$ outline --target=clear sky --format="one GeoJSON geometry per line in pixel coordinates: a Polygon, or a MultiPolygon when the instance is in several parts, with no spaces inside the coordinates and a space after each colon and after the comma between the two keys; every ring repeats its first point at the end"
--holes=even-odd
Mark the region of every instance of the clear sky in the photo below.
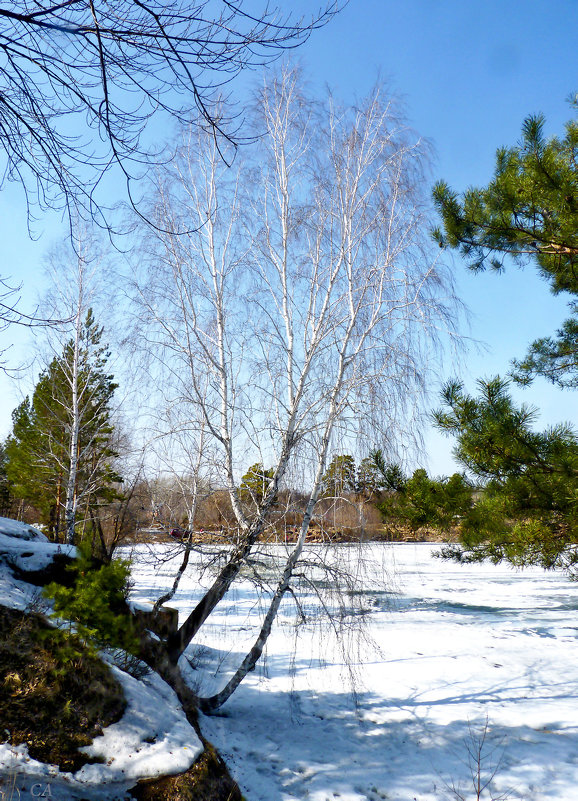
{"type": "MultiPolygon", "coordinates": [[[[545,113],[548,134],[560,133],[572,113],[565,99],[578,88],[578,0],[486,0],[482,2],[448,0],[352,0],[324,29],[314,32],[309,41],[295,53],[313,85],[328,84],[345,101],[365,95],[379,75],[405,100],[408,118],[418,132],[432,141],[437,155],[431,180],[443,178],[456,190],[487,183],[491,176],[496,148],[517,142],[523,120],[529,113],[545,113]]],[[[564,318],[566,298],[550,296],[547,285],[536,276],[533,268],[507,270],[504,275],[470,275],[457,257],[453,262],[458,290],[471,312],[470,336],[484,345],[481,350],[471,347],[462,365],[446,360],[442,378],[458,374],[473,391],[475,378],[506,372],[511,357],[522,356],[531,339],[553,332],[564,318]]],[[[35,228],[44,234],[34,243],[27,238],[23,198],[10,187],[0,192],[1,275],[12,275],[15,282],[23,281],[23,298],[31,304],[41,284],[41,261],[57,230],[54,219],[41,218],[35,228]]],[[[518,395],[541,409],[543,425],[565,420],[578,424],[575,394],[558,391],[541,381],[518,395]]],[[[450,457],[451,442],[432,432],[428,437],[429,468],[440,475],[456,469],[450,457]]],[[[10,412],[23,392],[4,377],[0,377],[0,436],[10,429],[10,412]]],[[[13,328],[0,333],[0,346],[16,343],[8,358],[13,365],[25,352],[22,332],[13,328]]],[[[311,0],[292,0],[284,8],[311,9],[311,0]]]]}

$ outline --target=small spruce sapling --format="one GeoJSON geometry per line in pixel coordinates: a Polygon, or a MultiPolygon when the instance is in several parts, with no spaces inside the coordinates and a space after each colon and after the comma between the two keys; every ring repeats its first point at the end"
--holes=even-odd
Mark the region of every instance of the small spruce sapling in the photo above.
{"type": "Polygon", "coordinates": [[[45,588],[44,595],[54,601],[54,614],[70,622],[80,636],[88,642],[101,647],[119,648],[132,654],[138,653],[139,640],[132,618],[128,613],[127,600],[130,587],[130,563],[126,560],[116,559],[107,564],[96,563],[85,546],[79,548],[79,558],[69,569],[74,575],[74,582],[72,588],[53,582],[45,588]]]}

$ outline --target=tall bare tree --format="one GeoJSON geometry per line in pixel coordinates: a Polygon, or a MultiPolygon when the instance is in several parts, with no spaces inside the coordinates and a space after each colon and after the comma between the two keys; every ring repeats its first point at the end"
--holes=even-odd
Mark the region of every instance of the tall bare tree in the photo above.
{"type": "Polygon", "coordinates": [[[151,265],[139,297],[149,322],[147,346],[175,378],[174,399],[188,404],[190,420],[203,427],[221,453],[221,482],[228,490],[238,526],[237,540],[204,596],[167,643],[149,642],[147,659],[174,680],[178,660],[250,559],[291,471],[300,466],[309,483],[297,540],[278,570],[261,628],[253,647],[222,691],[200,703],[207,712],[223,704],[260,657],[283,598],[291,589],[297,567],[305,568],[303,553],[333,442],[382,435],[391,442],[392,432],[413,424],[424,387],[436,329],[450,323],[451,290],[429,250],[425,201],[423,190],[427,148],[407,127],[394,102],[380,86],[357,108],[342,107],[329,97],[323,102],[311,99],[301,91],[298,73],[288,69],[262,88],[254,119],[265,135],[235,172],[225,170],[214,139],[194,128],[157,186],[156,229],[148,244],[151,265]],[[239,478],[247,464],[258,461],[272,466],[272,477],[259,503],[248,510],[239,497],[239,478]],[[177,238],[169,232],[185,227],[193,233],[177,238]]]}
{"type": "Polygon", "coordinates": [[[117,453],[113,444],[112,397],[117,386],[106,370],[109,353],[102,340],[103,327],[96,322],[93,309],[98,293],[98,272],[102,256],[97,239],[89,233],[85,226],[79,223],[73,247],[63,246],[54,249],[48,259],[48,269],[53,283],[45,303],[54,316],[60,314],[69,321],[49,330],[47,340],[50,361],[57,379],[53,383],[52,401],[62,425],[60,450],[46,455],[58,461],[64,481],[63,505],[67,543],[74,544],[78,512],[82,504],[103,494],[115,495],[111,487],[119,477],[112,466],[117,453]]]}

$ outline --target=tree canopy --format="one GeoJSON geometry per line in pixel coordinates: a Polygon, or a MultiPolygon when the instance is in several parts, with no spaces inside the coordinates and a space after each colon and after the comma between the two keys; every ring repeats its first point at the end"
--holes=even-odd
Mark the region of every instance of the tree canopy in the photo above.
{"type": "MultiPolygon", "coordinates": [[[[478,382],[479,396],[469,396],[460,382],[450,382],[442,393],[444,407],[434,415],[439,428],[457,437],[456,456],[482,483],[482,496],[462,521],[461,548],[449,549],[459,559],[504,558],[516,564],[539,564],[547,568],[563,567],[572,572],[578,562],[576,550],[578,499],[578,442],[576,432],[565,423],[540,432],[535,430],[536,408],[516,405],[510,394],[508,382],[498,377],[478,382]]],[[[554,293],[566,292],[575,297],[578,291],[578,120],[568,121],[563,137],[546,138],[544,131],[545,121],[542,116],[530,116],[524,121],[520,144],[497,150],[495,173],[487,187],[469,189],[460,197],[442,181],[434,188],[434,199],[444,226],[433,233],[440,245],[458,249],[473,270],[502,269],[509,257],[516,264],[533,263],[554,293]]],[[[513,362],[512,378],[525,386],[538,375],[561,387],[578,387],[578,303],[573,299],[569,304],[571,315],[556,333],[534,340],[525,358],[513,362]]]]}
{"type": "Polygon", "coordinates": [[[400,467],[394,464],[388,464],[386,468],[388,474],[394,481],[383,494],[377,505],[385,520],[396,521],[408,527],[414,532],[423,527],[431,527],[447,533],[469,510],[472,504],[473,487],[464,475],[457,473],[447,478],[434,478],[429,476],[424,468],[417,468],[410,477],[405,477],[400,467]]]}
{"type": "MultiPolygon", "coordinates": [[[[540,115],[528,117],[523,124],[521,141],[517,146],[500,148],[497,152],[494,176],[485,188],[470,188],[460,196],[441,180],[434,188],[434,201],[442,219],[443,229],[436,229],[433,234],[441,246],[458,249],[473,270],[480,271],[488,267],[502,271],[508,256],[517,264],[534,263],[554,293],[567,292],[576,296],[578,288],[578,120],[569,120],[563,137],[547,138],[544,133],[545,119],[540,115]]],[[[514,378],[524,384],[539,374],[559,386],[578,386],[578,305],[574,300],[570,305],[571,316],[555,334],[537,339],[524,359],[514,362],[514,378]]]]}
{"type": "Polygon", "coordinates": [[[322,495],[326,497],[339,497],[346,493],[355,492],[357,487],[356,474],[356,467],[354,457],[348,454],[337,454],[333,458],[322,478],[322,495]]]}
{"type": "Polygon", "coordinates": [[[82,501],[88,516],[92,517],[100,503],[110,502],[118,496],[115,487],[121,480],[113,466],[116,453],[113,440],[114,428],[111,418],[111,401],[117,386],[106,368],[109,353],[101,341],[103,332],[89,310],[82,328],[79,346],[72,341],[66,342],[62,354],[55,356],[40,376],[31,399],[27,398],[13,411],[13,429],[5,444],[6,472],[14,495],[32,504],[40,513],[52,536],[58,541],[64,528],[63,511],[66,503],[67,483],[73,461],[78,463],[74,473],[74,496],[76,505],[82,501]],[[75,350],[78,361],[76,386],[77,408],[74,412],[72,375],[74,370],[75,350]],[[73,443],[73,430],[76,425],[77,435],[73,443]]]}
{"type": "Polygon", "coordinates": [[[274,469],[265,469],[262,463],[254,463],[242,477],[239,494],[242,500],[248,503],[252,503],[257,507],[263,501],[268,487],[274,475],[274,469]]]}
{"type": "Polygon", "coordinates": [[[7,461],[5,444],[0,442],[0,516],[9,516],[11,509],[11,503],[12,499],[9,481],[6,472],[6,465],[7,461]]]}

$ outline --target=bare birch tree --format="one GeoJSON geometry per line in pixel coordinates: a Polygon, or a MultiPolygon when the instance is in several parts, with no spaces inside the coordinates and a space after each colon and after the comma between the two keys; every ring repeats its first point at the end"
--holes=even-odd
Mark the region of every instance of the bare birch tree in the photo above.
{"type": "Polygon", "coordinates": [[[56,311],[64,312],[70,321],[48,331],[48,345],[58,378],[54,385],[53,400],[62,422],[63,449],[53,452],[65,481],[63,505],[67,543],[74,545],[78,511],[81,505],[120,479],[112,465],[117,454],[112,443],[111,400],[116,387],[111,376],[104,372],[109,353],[101,341],[103,328],[96,323],[93,313],[100,256],[97,241],[81,225],[73,248],[54,250],[49,258],[49,271],[52,277],[52,289],[46,302],[56,311]]]}
{"type": "Polygon", "coordinates": [[[297,539],[279,570],[261,628],[252,648],[222,691],[199,702],[206,712],[223,704],[260,657],[283,598],[291,589],[297,567],[305,569],[304,548],[334,440],[392,439],[401,427],[415,422],[437,328],[450,323],[451,291],[429,250],[423,183],[428,148],[408,130],[393,101],[380,86],[357,108],[342,107],[329,97],[323,103],[304,96],[297,72],[290,70],[263,86],[256,109],[256,124],[265,134],[235,173],[224,168],[214,141],[194,128],[172,163],[172,173],[158,180],[155,235],[148,243],[151,268],[139,298],[149,322],[147,348],[159,354],[176,379],[175,396],[188,404],[190,419],[202,425],[220,453],[221,482],[228,490],[238,526],[238,538],[202,599],[166,643],[149,642],[147,660],[175,682],[177,661],[250,560],[290,473],[299,468],[307,478],[308,490],[297,539]],[[273,475],[259,504],[250,513],[240,500],[238,485],[243,466],[263,459],[265,453],[273,475]],[[180,239],[166,232],[176,227],[193,232],[180,239]]]}

